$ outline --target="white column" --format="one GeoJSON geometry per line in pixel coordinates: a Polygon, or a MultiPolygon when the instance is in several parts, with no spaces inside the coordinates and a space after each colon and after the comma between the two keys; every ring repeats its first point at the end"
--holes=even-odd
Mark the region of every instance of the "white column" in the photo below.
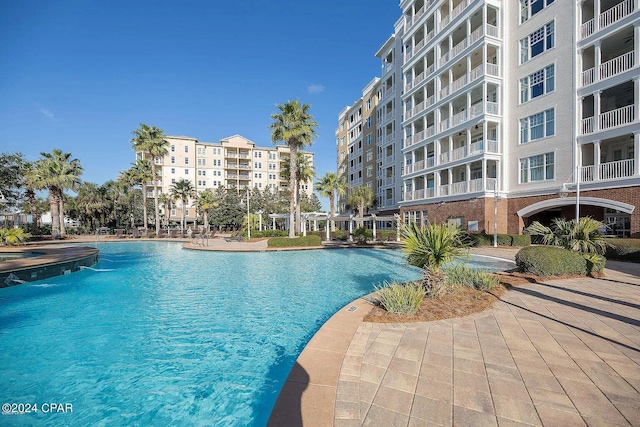
{"type": "Polygon", "coordinates": [[[600,75],[601,75],[600,71],[601,59],[601,42],[597,41],[594,46],[594,73],[595,73],[594,77],[594,81],[596,82],[601,80],[600,75]]]}
{"type": "Polygon", "coordinates": [[[466,163],[465,173],[466,187],[466,191],[469,192],[470,190],[470,172],[471,168],[470,167],[470,163],[466,163]]]}
{"type": "Polygon", "coordinates": [[[434,197],[440,196],[440,186],[441,184],[440,173],[439,171],[434,173],[434,197]]]}
{"type": "MultiPolygon", "coordinates": [[[[640,21],[636,21],[635,25],[634,26],[634,54],[635,64],[636,66],[640,66],[640,21]]],[[[636,7],[636,11],[640,9],[640,4],[639,3],[636,7]]],[[[640,0],[638,0],[637,3],[640,2],[640,0]]]]}
{"type": "MultiPolygon", "coordinates": [[[[593,146],[594,166],[593,177],[594,181],[598,181],[600,178],[599,173],[601,152],[600,148],[600,140],[597,140],[593,142],[593,146]]],[[[580,150],[580,145],[579,148],[580,150]]]]}
{"type": "Polygon", "coordinates": [[[634,113],[634,117],[636,121],[640,121],[640,76],[636,76],[634,79],[634,113]]]}
{"type": "Polygon", "coordinates": [[[599,130],[600,126],[599,124],[600,120],[599,119],[601,106],[600,105],[600,101],[601,91],[597,91],[593,96],[594,96],[594,117],[593,130],[595,131],[599,130]]]}
{"type": "Polygon", "coordinates": [[[599,30],[599,25],[600,5],[600,0],[594,0],[594,31],[595,31],[599,30]]]}
{"type": "Polygon", "coordinates": [[[439,165],[440,163],[439,156],[440,158],[441,150],[441,143],[439,139],[434,141],[434,165],[439,165]]]}
{"type": "Polygon", "coordinates": [[[636,176],[640,176],[640,132],[635,132],[634,135],[634,156],[635,172],[636,176]]]}
{"type": "Polygon", "coordinates": [[[466,154],[467,156],[471,155],[471,128],[467,128],[466,131],[466,154]]]}
{"type": "Polygon", "coordinates": [[[487,160],[485,156],[482,160],[482,191],[485,192],[486,190],[487,184],[487,160]]]}
{"type": "Polygon", "coordinates": [[[376,215],[374,214],[371,215],[372,220],[373,234],[373,241],[376,241],[377,239],[376,226],[376,215]]]}

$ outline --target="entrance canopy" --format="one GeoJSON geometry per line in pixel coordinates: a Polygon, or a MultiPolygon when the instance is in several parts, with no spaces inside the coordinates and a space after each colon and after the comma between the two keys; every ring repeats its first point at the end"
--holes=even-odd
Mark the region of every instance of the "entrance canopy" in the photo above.
{"type": "MultiPolygon", "coordinates": [[[[517,211],[518,217],[528,217],[551,208],[566,206],[572,206],[576,204],[576,197],[567,197],[565,198],[554,198],[535,203],[517,211]]],[[[618,201],[592,197],[580,197],[580,205],[584,205],[597,206],[611,209],[630,214],[634,211],[635,206],[618,201]]]]}

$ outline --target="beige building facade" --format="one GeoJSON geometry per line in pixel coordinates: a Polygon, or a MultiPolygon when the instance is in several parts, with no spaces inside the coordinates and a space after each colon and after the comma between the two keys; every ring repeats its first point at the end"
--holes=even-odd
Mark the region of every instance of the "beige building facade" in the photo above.
{"type": "MultiPolygon", "coordinates": [[[[254,142],[240,135],[234,135],[215,142],[203,142],[193,137],[181,136],[166,136],[168,154],[162,158],[154,159],[159,170],[159,193],[170,193],[171,186],[182,179],[190,181],[198,194],[206,189],[214,190],[221,187],[243,192],[250,188],[256,188],[261,191],[270,190],[288,190],[289,182],[282,173],[289,160],[289,148],[283,145],[268,147],[257,146],[254,142]]],[[[197,213],[191,199],[185,207],[185,215],[189,223],[195,221],[197,213]]],[[[177,201],[169,214],[170,220],[180,220],[182,213],[181,201],[177,201]]],[[[301,191],[306,192],[313,191],[313,181],[308,181],[301,184],[301,191]]],[[[314,152],[303,151],[309,165],[313,166],[314,152]]],[[[149,197],[153,196],[152,186],[149,190],[149,197]]]]}

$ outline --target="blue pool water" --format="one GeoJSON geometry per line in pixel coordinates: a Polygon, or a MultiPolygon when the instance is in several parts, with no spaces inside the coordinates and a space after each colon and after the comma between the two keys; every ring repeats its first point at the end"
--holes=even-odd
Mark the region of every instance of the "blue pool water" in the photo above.
{"type": "Polygon", "coordinates": [[[420,270],[406,266],[399,251],[361,249],[252,253],[197,252],[184,250],[174,242],[99,243],[100,259],[94,269],[23,285],[0,289],[0,403],[72,404],[73,413],[42,413],[1,416],[0,424],[93,426],[132,425],[265,425],[278,393],[303,346],[332,314],[350,301],[373,290],[373,285],[391,280],[410,281],[420,276],[420,270]]]}

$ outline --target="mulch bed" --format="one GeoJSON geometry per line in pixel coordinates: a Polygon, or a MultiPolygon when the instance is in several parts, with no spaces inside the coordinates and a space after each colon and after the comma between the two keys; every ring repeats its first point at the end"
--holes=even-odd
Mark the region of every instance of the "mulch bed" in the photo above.
{"type": "Polygon", "coordinates": [[[466,287],[456,287],[454,292],[436,299],[425,298],[416,314],[412,315],[396,315],[389,313],[381,307],[374,307],[362,321],[376,323],[398,323],[423,322],[454,318],[463,317],[486,310],[506,292],[511,287],[548,280],[553,280],[583,276],[564,276],[542,277],[514,272],[503,272],[498,274],[500,278],[500,284],[490,291],[482,291],[466,287]]]}

